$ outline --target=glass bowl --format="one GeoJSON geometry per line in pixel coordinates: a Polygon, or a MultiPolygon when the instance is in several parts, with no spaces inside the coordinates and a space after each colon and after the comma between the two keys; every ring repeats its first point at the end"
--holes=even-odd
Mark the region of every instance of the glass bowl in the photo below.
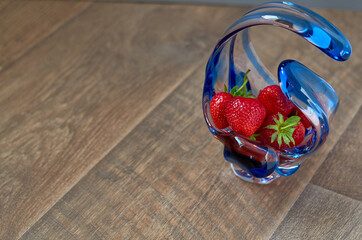
{"type": "Polygon", "coordinates": [[[270,182],[281,176],[288,176],[295,173],[305,159],[309,157],[325,142],[328,135],[330,122],[337,110],[339,101],[337,94],[334,90],[326,81],[302,64],[294,60],[285,60],[280,63],[277,72],[277,79],[271,74],[258,57],[249,38],[248,28],[259,25],[270,25],[286,29],[297,34],[319,49],[328,56],[338,61],[345,61],[350,57],[352,49],[348,40],[343,34],[324,18],[307,8],[288,2],[274,2],[261,5],[248,12],[228,28],[217,44],[207,63],[202,102],[205,121],[210,131],[224,146],[224,158],[230,162],[233,172],[242,179],[251,182],[265,184],[270,182]],[[304,114],[311,123],[311,127],[306,128],[304,141],[300,145],[283,150],[279,150],[235,132],[230,126],[222,129],[216,128],[210,113],[210,101],[215,94],[226,90],[230,92],[233,87],[239,87],[243,85],[245,72],[250,68],[251,72],[247,76],[249,80],[246,87],[256,97],[262,89],[269,85],[278,84],[286,97],[304,114]]]}

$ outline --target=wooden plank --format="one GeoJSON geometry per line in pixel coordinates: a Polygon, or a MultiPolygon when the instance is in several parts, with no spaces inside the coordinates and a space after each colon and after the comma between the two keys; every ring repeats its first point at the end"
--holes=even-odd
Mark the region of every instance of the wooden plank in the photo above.
{"type": "Polygon", "coordinates": [[[10,63],[14,61],[30,49],[36,44],[61,26],[67,21],[85,9],[90,3],[88,2],[63,2],[59,1],[55,2],[43,1],[37,1],[33,2],[25,1],[9,1],[5,0],[0,2],[0,69],[4,69],[10,63]]]}
{"type": "MultiPolygon", "coordinates": [[[[251,7],[265,3],[265,0],[252,0],[254,1],[246,0],[110,0],[113,1],[129,2],[152,3],[156,3],[189,4],[206,4],[225,5],[246,6],[251,7]]],[[[323,8],[331,8],[355,10],[362,10],[362,3],[358,0],[348,0],[348,4],[344,4],[338,0],[329,0],[328,3],[323,0],[293,0],[293,3],[302,5],[306,7],[323,8]]]]}
{"type": "Polygon", "coordinates": [[[362,165],[361,161],[362,151],[361,147],[362,143],[362,110],[361,108],[353,120],[346,131],[329,154],[327,158],[319,168],[311,182],[314,184],[361,201],[362,199],[362,177],[360,173],[362,172],[362,165]]]}
{"type": "Polygon", "coordinates": [[[7,7],[12,1],[10,0],[4,0],[0,2],[0,11],[1,11],[7,7]]]}
{"type": "Polygon", "coordinates": [[[241,9],[230,9],[219,12],[217,8],[198,8],[183,6],[134,5],[128,4],[96,3],[33,49],[5,71],[0,72],[0,147],[1,151],[0,188],[0,239],[13,239],[20,236],[56,202],[114,146],[125,136],[166,96],[196,68],[202,68],[217,37],[234,18],[241,9]],[[193,26],[205,26],[201,30],[193,26]]]}
{"type": "MultiPolygon", "coordinates": [[[[282,221],[301,193],[360,107],[361,94],[351,87],[358,83],[360,77],[353,75],[343,81],[347,86],[341,92],[341,86],[337,84],[337,89],[343,102],[340,107],[341,114],[336,115],[327,144],[311,158],[306,161],[295,175],[280,179],[266,186],[247,183],[236,178],[222,156],[222,146],[210,134],[204,123],[200,100],[205,69],[200,68],[191,75],[131,132],[42,218],[24,234],[23,239],[28,239],[39,234],[44,234],[49,238],[57,238],[64,231],[71,232],[77,239],[94,234],[105,235],[114,238],[128,239],[149,237],[154,238],[218,239],[222,238],[241,239],[268,239],[282,221]]],[[[324,66],[320,66],[317,71],[322,71],[324,66]]],[[[336,72],[337,78],[343,73],[336,72]]],[[[228,9],[224,14],[231,15],[228,9]]],[[[223,7],[217,11],[224,11],[223,7]]]]}
{"type": "Polygon", "coordinates": [[[329,239],[353,240],[362,238],[362,203],[344,196],[312,184],[309,184],[288,214],[270,239],[314,239],[318,240],[329,239]]]}

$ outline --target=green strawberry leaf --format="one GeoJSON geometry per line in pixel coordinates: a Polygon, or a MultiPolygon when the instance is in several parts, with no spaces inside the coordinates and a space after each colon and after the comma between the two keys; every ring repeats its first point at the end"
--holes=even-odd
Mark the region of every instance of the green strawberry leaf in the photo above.
{"type": "Polygon", "coordinates": [[[274,122],[275,120],[275,125],[269,125],[264,128],[269,129],[275,130],[275,132],[271,135],[271,139],[270,140],[272,144],[276,139],[279,146],[280,148],[283,143],[283,142],[290,147],[290,145],[291,141],[295,146],[295,141],[293,138],[293,134],[295,130],[295,126],[297,126],[300,122],[300,117],[298,116],[293,116],[289,118],[284,121],[284,118],[282,114],[278,113],[278,119],[274,117],[273,118],[274,122]]]}
{"type": "Polygon", "coordinates": [[[293,135],[288,135],[288,137],[293,144],[294,145],[295,145],[295,141],[293,137],[291,136],[293,135]]]}
{"type": "Polygon", "coordinates": [[[236,85],[231,89],[230,93],[234,98],[234,95],[237,90],[237,86],[236,85]]]}
{"type": "Polygon", "coordinates": [[[293,135],[295,128],[293,127],[294,128],[290,128],[286,130],[287,134],[289,134],[291,137],[293,135]]]}
{"type": "Polygon", "coordinates": [[[300,119],[301,118],[297,116],[293,116],[291,117],[286,120],[281,128],[282,129],[287,129],[291,127],[297,126],[299,123],[300,119]]]}
{"type": "Polygon", "coordinates": [[[227,93],[228,93],[228,89],[225,83],[224,86],[224,92],[227,93]]]}
{"type": "Polygon", "coordinates": [[[279,147],[281,147],[282,141],[282,135],[280,134],[278,134],[277,140],[279,147]]]}
{"type": "Polygon", "coordinates": [[[290,138],[289,140],[288,135],[283,135],[283,140],[285,143],[286,144],[289,146],[290,146],[289,142],[290,144],[290,138]]]}
{"type": "Polygon", "coordinates": [[[273,117],[273,119],[278,126],[279,124],[279,120],[277,120],[277,119],[273,117]]]}
{"type": "Polygon", "coordinates": [[[259,142],[259,141],[255,138],[261,134],[254,133],[254,134],[250,136],[250,138],[251,140],[259,142]]]}
{"type": "Polygon", "coordinates": [[[243,85],[238,89],[236,89],[238,90],[234,92],[234,95],[239,96],[245,96],[246,92],[245,89],[246,91],[246,86],[247,80],[246,82],[244,81],[243,85]]]}
{"type": "Polygon", "coordinates": [[[278,131],[279,129],[278,130],[278,125],[269,125],[264,128],[268,129],[272,129],[278,131]]]}
{"type": "Polygon", "coordinates": [[[271,137],[271,143],[273,143],[278,135],[278,132],[277,131],[273,133],[271,137]]]}
{"type": "Polygon", "coordinates": [[[283,115],[278,112],[278,115],[280,124],[283,124],[284,123],[284,119],[283,115]]]}

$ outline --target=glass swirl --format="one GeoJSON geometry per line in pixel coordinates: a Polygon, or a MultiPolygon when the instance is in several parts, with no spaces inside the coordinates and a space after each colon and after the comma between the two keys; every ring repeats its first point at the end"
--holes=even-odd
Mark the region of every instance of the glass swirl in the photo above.
{"type": "Polygon", "coordinates": [[[205,80],[203,92],[203,111],[207,126],[215,137],[224,144],[224,158],[231,163],[232,169],[237,176],[247,181],[259,183],[269,183],[281,175],[287,176],[296,172],[303,160],[312,155],[325,141],[328,135],[330,122],[337,110],[339,102],[338,96],[334,90],[326,81],[302,64],[294,60],[284,60],[279,65],[276,79],[263,64],[257,55],[249,38],[248,28],[259,25],[270,25],[286,29],[297,34],[319,49],[328,56],[338,61],[346,61],[351,55],[351,46],[348,40],[341,32],[325,19],[316,13],[304,7],[288,2],[274,2],[261,5],[251,10],[229,27],[217,44],[207,63],[205,80]],[[213,123],[210,113],[210,101],[215,94],[224,90],[224,83],[230,91],[236,85],[241,87],[244,75],[247,69],[251,70],[248,76],[250,80],[247,85],[248,89],[256,96],[266,86],[278,83],[284,93],[305,115],[311,122],[312,128],[307,130],[305,139],[301,145],[284,151],[279,151],[250,139],[235,132],[231,128],[217,129],[213,123]]]}

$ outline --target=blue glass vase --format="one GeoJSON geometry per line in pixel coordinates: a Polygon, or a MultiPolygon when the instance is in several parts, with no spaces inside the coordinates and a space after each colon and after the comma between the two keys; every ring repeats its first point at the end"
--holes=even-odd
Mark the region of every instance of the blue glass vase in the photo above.
{"type": "Polygon", "coordinates": [[[334,90],[326,81],[302,64],[294,60],[284,60],[279,65],[277,73],[277,79],[267,70],[257,55],[249,38],[248,28],[259,25],[271,25],[289,30],[297,34],[319,49],[328,56],[338,61],[345,61],[350,57],[352,48],[348,40],[341,32],[325,19],[307,8],[288,2],[273,2],[261,5],[251,10],[229,27],[225,33],[217,43],[207,63],[202,103],[204,116],[208,127],[211,132],[218,140],[224,144],[224,158],[230,162],[235,174],[242,179],[251,182],[265,184],[270,182],[281,176],[288,176],[296,172],[304,160],[309,157],[325,142],[328,135],[330,122],[337,110],[339,102],[338,96],[334,90]],[[210,101],[215,94],[224,91],[225,86],[229,91],[235,86],[241,87],[247,68],[251,70],[248,76],[247,90],[257,96],[260,91],[268,85],[279,84],[286,97],[294,103],[297,108],[310,120],[312,127],[306,129],[305,138],[301,145],[283,150],[278,150],[237,133],[230,127],[222,129],[215,127],[210,112],[210,101]]]}

